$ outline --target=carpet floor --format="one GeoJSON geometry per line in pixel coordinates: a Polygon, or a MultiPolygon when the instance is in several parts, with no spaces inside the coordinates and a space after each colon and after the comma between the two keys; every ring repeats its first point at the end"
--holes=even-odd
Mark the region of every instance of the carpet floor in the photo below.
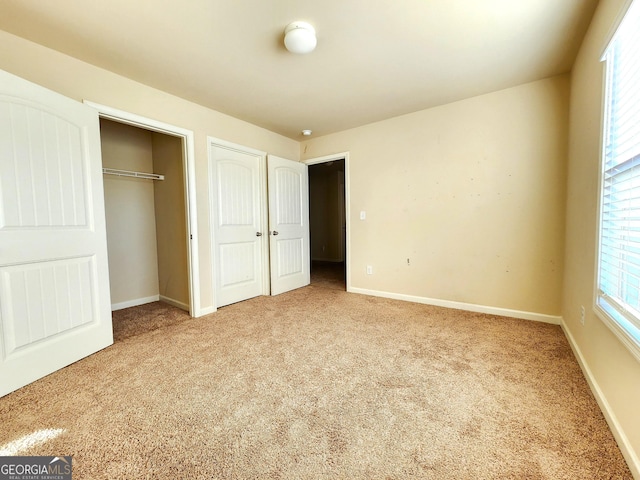
{"type": "Polygon", "coordinates": [[[217,313],[196,320],[161,302],[114,313],[114,345],[0,399],[0,455],[73,455],[73,479],[408,479],[628,479],[632,477],[559,326],[364,296],[314,284],[276,297],[259,297],[220,309],[217,313]]]}

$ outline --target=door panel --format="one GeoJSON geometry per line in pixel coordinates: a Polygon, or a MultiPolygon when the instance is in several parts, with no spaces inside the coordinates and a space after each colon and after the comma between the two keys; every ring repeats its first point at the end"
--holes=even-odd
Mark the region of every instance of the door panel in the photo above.
{"type": "Polygon", "coordinates": [[[38,108],[6,99],[0,103],[0,130],[4,132],[1,145],[3,156],[0,173],[7,181],[3,182],[3,189],[1,193],[0,224],[3,228],[18,227],[69,226],[87,226],[84,175],[81,161],[82,133],[79,127],[38,108]],[[26,151],[19,150],[19,145],[28,146],[26,151]],[[56,155],[47,156],[52,149],[56,149],[56,155]]]}
{"type": "Polygon", "coordinates": [[[6,355],[9,359],[27,349],[33,347],[34,343],[94,322],[95,312],[89,307],[96,301],[95,280],[93,273],[95,269],[95,261],[91,256],[75,259],[67,259],[49,262],[4,267],[0,269],[0,290],[7,301],[6,314],[2,317],[4,337],[4,344],[6,355]],[[67,294],[74,291],[73,295],[67,294]]]}
{"type": "Polygon", "coordinates": [[[302,263],[304,256],[303,252],[304,246],[302,239],[298,238],[288,239],[278,238],[274,240],[277,250],[276,258],[278,262],[277,269],[280,277],[284,278],[289,276],[298,274],[303,271],[303,267],[302,263]]]}
{"type": "Polygon", "coordinates": [[[297,162],[269,155],[268,160],[268,179],[269,201],[271,291],[273,296],[278,294],[308,285],[310,281],[309,215],[308,196],[308,178],[307,165],[297,162]]]}
{"type": "Polygon", "coordinates": [[[110,305],[98,115],[93,109],[0,70],[0,373],[0,396],[5,394],[97,351],[113,343],[110,305]]]}
{"type": "Polygon", "coordinates": [[[220,245],[220,266],[222,285],[226,287],[235,287],[249,283],[254,283],[259,280],[255,267],[256,259],[256,243],[252,238],[252,241],[246,242],[238,242],[220,245]]]}
{"type": "Polygon", "coordinates": [[[214,177],[213,181],[216,201],[215,209],[216,295],[218,307],[233,303],[263,294],[263,257],[262,253],[263,237],[257,235],[262,229],[260,174],[260,165],[264,158],[258,154],[218,145],[212,144],[210,148],[214,177]]]}

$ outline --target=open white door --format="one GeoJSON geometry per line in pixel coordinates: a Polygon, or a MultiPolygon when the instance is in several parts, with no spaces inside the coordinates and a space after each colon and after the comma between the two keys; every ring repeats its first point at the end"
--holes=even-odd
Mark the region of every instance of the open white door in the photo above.
{"type": "Polygon", "coordinates": [[[263,234],[262,208],[261,167],[264,168],[264,153],[225,143],[224,144],[210,143],[209,147],[210,169],[212,173],[212,190],[215,194],[214,213],[214,234],[216,293],[216,305],[219,307],[251,298],[263,294],[263,245],[266,238],[263,234]]]}
{"type": "Polygon", "coordinates": [[[0,397],[95,352],[113,343],[111,316],[98,114],[94,109],[0,70],[0,397]]]}
{"type": "Polygon", "coordinates": [[[310,281],[309,209],[308,176],[307,165],[305,164],[269,155],[268,160],[268,173],[270,252],[271,294],[275,295],[308,285],[310,281]]]}

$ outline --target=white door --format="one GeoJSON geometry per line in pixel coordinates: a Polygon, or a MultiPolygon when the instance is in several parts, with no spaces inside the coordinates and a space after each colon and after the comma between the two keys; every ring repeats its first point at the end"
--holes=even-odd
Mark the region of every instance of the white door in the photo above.
{"type": "Polygon", "coordinates": [[[98,113],[91,108],[0,70],[0,395],[4,395],[93,353],[113,343],[110,302],[98,113]]]}
{"type": "Polygon", "coordinates": [[[216,301],[218,307],[244,300],[263,294],[263,247],[266,237],[263,226],[261,183],[261,166],[264,162],[264,154],[211,143],[209,149],[213,175],[213,189],[215,193],[214,216],[215,228],[214,232],[215,252],[216,301]]]}
{"type": "Polygon", "coordinates": [[[271,294],[275,295],[308,285],[310,281],[309,206],[308,179],[308,168],[305,164],[268,155],[269,222],[270,240],[271,294]]]}

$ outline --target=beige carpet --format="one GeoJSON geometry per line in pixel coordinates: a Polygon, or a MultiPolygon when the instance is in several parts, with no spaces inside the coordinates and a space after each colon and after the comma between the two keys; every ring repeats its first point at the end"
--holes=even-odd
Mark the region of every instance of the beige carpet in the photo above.
{"type": "Polygon", "coordinates": [[[341,290],[314,285],[276,297],[261,297],[227,307],[206,318],[193,319],[161,303],[141,308],[150,322],[130,310],[117,313],[115,345],[0,399],[0,448],[19,454],[73,455],[74,479],[150,478],[157,479],[407,479],[631,479],[631,475],[559,327],[551,325],[464,312],[345,293],[341,290]],[[22,451],[18,442],[30,434],[50,431],[52,439],[34,441],[22,451]]]}

